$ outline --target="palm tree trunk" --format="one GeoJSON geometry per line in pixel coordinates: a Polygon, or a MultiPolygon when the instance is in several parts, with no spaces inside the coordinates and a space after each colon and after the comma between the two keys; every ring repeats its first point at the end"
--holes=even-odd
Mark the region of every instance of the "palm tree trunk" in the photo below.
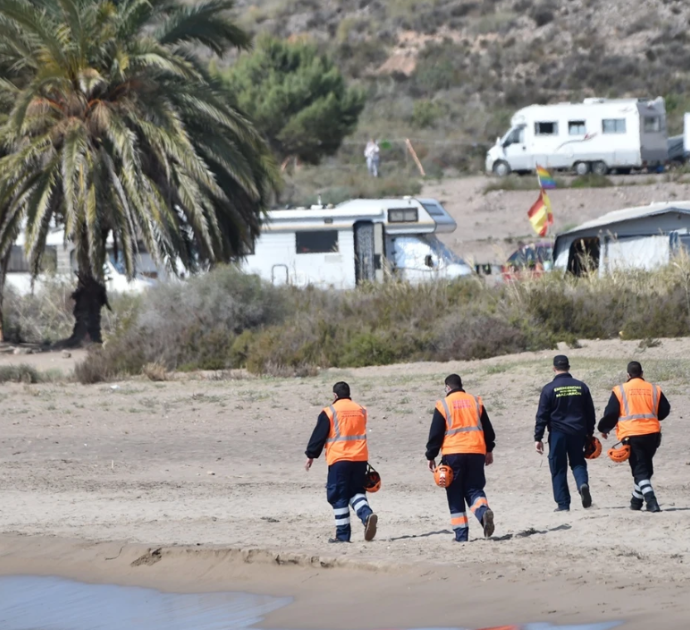
{"type": "Polygon", "coordinates": [[[4,290],[6,277],[11,251],[10,249],[4,259],[0,260],[0,342],[5,342],[4,333],[4,329],[3,325],[4,321],[4,311],[3,307],[4,301],[4,290]]]}
{"type": "Polygon", "coordinates": [[[102,343],[101,326],[101,311],[104,305],[110,309],[107,297],[106,287],[90,273],[80,273],[77,288],[71,297],[76,302],[73,311],[75,322],[72,335],[64,344],[69,347],[79,346],[85,342],[102,343]]]}

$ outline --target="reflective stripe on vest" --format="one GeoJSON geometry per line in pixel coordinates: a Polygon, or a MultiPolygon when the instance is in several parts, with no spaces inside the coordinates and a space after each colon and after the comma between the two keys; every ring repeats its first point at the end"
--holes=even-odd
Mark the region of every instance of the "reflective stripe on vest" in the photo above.
{"type": "Polygon", "coordinates": [[[453,392],[437,403],[436,409],[445,416],[446,426],[443,443],[441,449],[442,455],[459,454],[486,454],[486,443],[481,419],[482,409],[481,399],[464,392],[453,392]]]}
{"type": "Polygon", "coordinates": [[[467,433],[469,432],[484,431],[481,422],[481,408],[478,399],[474,398],[477,414],[477,418],[478,426],[470,427],[464,427],[453,429],[451,428],[452,424],[452,416],[446,400],[441,400],[446,416],[447,429],[445,433],[445,436],[455,435],[461,433],[467,433]]]}
{"type": "Polygon", "coordinates": [[[329,435],[326,441],[326,459],[329,466],[338,461],[368,461],[368,455],[366,430],[367,413],[365,408],[348,399],[347,400],[337,401],[332,405],[324,409],[325,414],[329,417],[330,425],[329,435]]]}
{"type": "Polygon", "coordinates": [[[631,379],[628,383],[615,387],[613,391],[619,401],[620,411],[616,431],[617,438],[621,441],[629,437],[658,433],[662,430],[658,418],[658,409],[662,390],[656,386],[641,379],[631,379]]]}
{"type": "Polygon", "coordinates": [[[334,437],[327,439],[327,443],[357,441],[363,440],[366,441],[367,437],[366,435],[342,436],[341,435],[338,417],[335,407],[332,405],[328,408],[331,410],[335,436],[334,437]]]}
{"type": "Polygon", "coordinates": [[[658,389],[655,385],[652,385],[652,409],[656,411],[656,413],[648,414],[631,414],[629,402],[623,384],[617,387],[623,404],[623,415],[619,418],[618,422],[628,422],[638,420],[645,420],[649,419],[654,420],[658,420],[658,404],[659,400],[658,389]]]}

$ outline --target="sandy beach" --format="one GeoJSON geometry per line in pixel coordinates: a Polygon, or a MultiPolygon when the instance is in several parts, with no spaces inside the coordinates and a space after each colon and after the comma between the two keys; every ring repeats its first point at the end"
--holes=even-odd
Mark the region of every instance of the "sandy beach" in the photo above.
{"type": "Polygon", "coordinates": [[[660,383],[672,404],[654,480],[663,512],[657,515],[629,512],[630,472],[602,457],[589,465],[594,506],[585,512],[575,501],[571,513],[555,514],[547,462],[533,451],[533,424],[539,390],[551,376],[551,352],[530,353],[475,362],[403,365],[352,370],[328,370],[311,379],[228,379],[210,373],[161,383],[138,380],[86,387],[71,383],[0,386],[3,431],[0,435],[0,574],[35,573],[149,586],[180,591],[233,589],[296,597],[295,604],[270,616],[265,628],[475,627],[532,621],[568,623],[628,618],[631,628],[678,628],[681,619],[690,619],[690,541],[687,533],[690,520],[690,436],[685,429],[690,363],[690,340],[662,340],[660,347],[641,349],[637,341],[584,342],[581,349],[569,350],[573,374],[588,381],[600,413],[614,384],[620,382],[627,360],[640,359],[650,380],[660,383]],[[453,545],[445,496],[425,469],[424,448],[433,407],[449,372],[460,372],[469,391],[482,395],[497,432],[496,463],[487,470],[489,501],[497,516],[494,539],[483,541],[478,523],[471,523],[470,544],[453,545]],[[326,542],[332,530],[332,512],[325,499],[325,463],[321,460],[306,474],[303,451],[320,409],[328,402],[333,381],[349,380],[355,398],[369,408],[371,461],[383,475],[383,489],[370,500],[380,517],[379,537],[367,545],[357,529],[351,545],[334,547],[326,542]]]}

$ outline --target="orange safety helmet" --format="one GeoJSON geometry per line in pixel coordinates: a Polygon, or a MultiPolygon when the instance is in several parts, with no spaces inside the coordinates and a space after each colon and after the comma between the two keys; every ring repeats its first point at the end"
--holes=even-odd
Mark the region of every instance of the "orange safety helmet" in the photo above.
{"type": "Polygon", "coordinates": [[[592,436],[587,439],[584,450],[585,458],[591,460],[598,458],[602,452],[602,445],[598,438],[592,436]]]}
{"type": "Polygon", "coordinates": [[[453,471],[451,467],[445,464],[440,464],[434,471],[434,478],[437,485],[442,488],[447,488],[452,484],[453,480],[453,471]]]}
{"type": "Polygon", "coordinates": [[[616,463],[622,463],[626,461],[630,458],[631,450],[630,446],[626,444],[622,444],[621,448],[616,448],[616,445],[608,451],[608,455],[611,460],[616,463]]]}
{"type": "Polygon", "coordinates": [[[366,492],[373,493],[377,492],[381,487],[382,483],[380,474],[376,471],[373,468],[370,464],[367,464],[366,478],[364,488],[366,492]]]}

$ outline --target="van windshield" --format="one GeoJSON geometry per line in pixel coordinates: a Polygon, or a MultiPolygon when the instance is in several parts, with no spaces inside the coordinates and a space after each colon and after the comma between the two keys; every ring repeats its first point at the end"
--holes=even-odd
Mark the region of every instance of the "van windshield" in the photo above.
{"type": "Polygon", "coordinates": [[[503,146],[507,146],[513,144],[520,144],[524,142],[524,134],[525,126],[518,126],[508,131],[502,140],[503,146]]]}
{"type": "Polygon", "coordinates": [[[433,253],[437,255],[440,259],[452,264],[458,264],[465,265],[466,263],[463,259],[454,252],[435,236],[429,235],[420,237],[428,243],[433,253]]]}

